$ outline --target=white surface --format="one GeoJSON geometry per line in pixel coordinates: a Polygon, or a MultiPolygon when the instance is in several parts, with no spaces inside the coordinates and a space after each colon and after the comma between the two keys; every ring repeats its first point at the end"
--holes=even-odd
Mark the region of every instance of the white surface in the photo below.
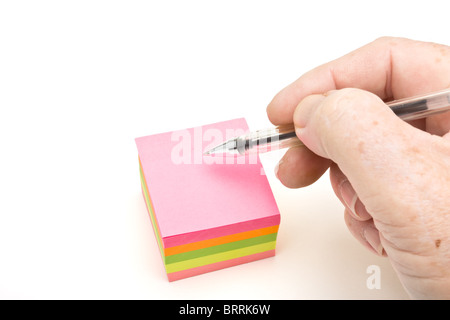
{"type": "Polygon", "coordinates": [[[311,68],[340,56],[383,35],[403,36],[421,40],[449,43],[447,11],[434,9],[445,6],[445,1],[376,1],[371,4],[362,1],[2,1],[0,8],[0,299],[129,299],[315,299],[400,299],[407,298],[387,259],[375,257],[352,238],[343,221],[343,208],[334,196],[326,176],[313,186],[299,190],[287,190],[274,177],[273,168],[280,154],[264,155],[263,161],[282,215],[276,257],[171,283],[167,282],[140,189],[135,137],[245,116],[253,129],[269,125],[265,113],[265,106],[279,90],[311,68]],[[368,290],[366,268],[377,264],[381,270],[381,289],[368,290]]]}

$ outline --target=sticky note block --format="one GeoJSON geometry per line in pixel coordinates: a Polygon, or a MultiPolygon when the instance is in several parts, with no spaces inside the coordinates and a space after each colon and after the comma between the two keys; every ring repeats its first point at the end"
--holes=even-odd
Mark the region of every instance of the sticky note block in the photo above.
{"type": "Polygon", "coordinates": [[[175,280],[263,258],[274,255],[280,215],[266,176],[257,154],[250,157],[218,157],[204,156],[203,151],[229,138],[249,131],[245,119],[236,119],[228,121],[182,130],[141,137],[136,139],[138,151],[142,191],[147,207],[169,280],[175,280]]]}

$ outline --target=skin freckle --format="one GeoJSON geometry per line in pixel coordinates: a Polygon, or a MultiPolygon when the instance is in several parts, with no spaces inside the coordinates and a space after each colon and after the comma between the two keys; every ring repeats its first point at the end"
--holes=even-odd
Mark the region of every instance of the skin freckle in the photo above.
{"type": "Polygon", "coordinates": [[[439,248],[441,244],[441,240],[440,239],[436,239],[438,240],[435,240],[435,247],[438,248],[439,248]]]}
{"type": "Polygon", "coordinates": [[[420,149],[417,147],[414,146],[410,148],[409,149],[410,152],[415,154],[420,153],[420,149]]]}

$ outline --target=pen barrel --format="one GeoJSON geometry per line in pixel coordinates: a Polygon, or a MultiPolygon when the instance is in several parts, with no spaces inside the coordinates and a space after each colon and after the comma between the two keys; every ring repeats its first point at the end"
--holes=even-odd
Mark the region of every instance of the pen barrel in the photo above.
{"type": "Polygon", "coordinates": [[[249,153],[255,153],[253,152],[262,153],[302,145],[303,145],[296,135],[293,123],[288,125],[281,125],[273,128],[255,131],[238,139],[238,149],[240,154],[249,153]]]}
{"type": "Polygon", "coordinates": [[[395,114],[403,120],[408,121],[424,118],[436,114],[445,112],[450,110],[450,90],[446,89],[441,91],[424,95],[408,98],[393,101],[387,104],[395,114]]]}
{"type": "MultiPolygon", "coordinates": [[[[241,154],[254,153],[261,153],[297,146],[304,145],[297,137],[295,133],[295,129],[293,124],[287,124],[278,126],[273,128],[256,131],[229,141],[232,147],[233,152],[241,154]]],[[[395,114],[403,120],[408,121],[424,118],[432,115],[450,111],[450,89],[446,89],[441,91],[414,97],[397,100],[387,103],[387,104],[395,114]]]]}

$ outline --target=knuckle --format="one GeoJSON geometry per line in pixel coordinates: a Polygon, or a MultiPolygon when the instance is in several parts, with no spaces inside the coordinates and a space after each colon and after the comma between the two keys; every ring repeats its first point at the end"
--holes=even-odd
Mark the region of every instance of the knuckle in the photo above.
{"type": "Polygon", "coordinates": [[[379,43],[384,43],[389,42],[398,38],[390,36],[381,36],[377,38],[374,41],[374,42],[379,43]]]}
{"type": "Polygon", "coordinates": [[[404,40],[404,38],[389,36],[383,36],[376,38],[373,42],[373,44],[378,45],[388,45],[390,46],[395,44],[403,40],[404,40]]]}

